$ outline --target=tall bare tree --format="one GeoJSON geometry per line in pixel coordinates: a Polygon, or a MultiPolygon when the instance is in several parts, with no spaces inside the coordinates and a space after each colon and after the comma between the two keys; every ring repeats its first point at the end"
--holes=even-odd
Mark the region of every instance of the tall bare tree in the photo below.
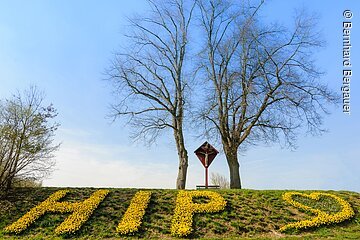
{"type": "Polygon", "coordinates": [[[57,123],[51,123],[51,121],[57,114],[52,105],[44,107],[42,104],[43,100],[43,95],[34,86],[22,94],[18,93],[11,98],[0,101],[0,191],[5,192],[17,181],[40,181],[51,172],[52,167],[54,166],[53,153],[58,149],[59,145],[53,144],[53,138],[58,125],[57,123]]]}
{"type": "Polygon", "coordinates": [[[176,186],[179,190],[185,188],[188,163],[188,154],[185,146],[183,128],[185,110],[188,94],[186,94],[188,81],[185,62],[188,49],[189,27],[195,5],[193,0],[189,6],[182,0],[176,0],[156,1],[148,0],[151,10],[147,16],[136,17],[129,20],[132,32],[126,35],[129,45],[123,50],[116,54],[116,58],[109,71],[110,78],[115,87],[118,100],[113,106],[114,117],[127,116],[136,131],[134,137],[145,137],[145,141],[154,141],[162,129],[172,129],[179,158],[179,165],[176,186]]]}
{"type": "Polygon", "coordinates": [[[290,29],[276,25],[266,26],[259,21],[258,14],[264,1],[259,2],[253,6],[249,5],[246,1],[204,0],[199,3],[205,47],[201,55],[201,66],[204,82],[210,82],[211,90],[201,116],[206,126],[207,134],[218,134],[223,146],[230,172],[230,188],[241,188],[238,154],[239,149],[260,142],[286,142],[285,146],[293,146],[299,129],[305,126],[311,134],[322,134],[322,113],[328,113],[325,107],[326,103],[336,103],[339,98],[320,81],[322,73],[316,68],[313,56],[318,48],[323,45],[315,28],[315,19],[303,12],[299,13],[295,19],[294,27],[290,29]]]}

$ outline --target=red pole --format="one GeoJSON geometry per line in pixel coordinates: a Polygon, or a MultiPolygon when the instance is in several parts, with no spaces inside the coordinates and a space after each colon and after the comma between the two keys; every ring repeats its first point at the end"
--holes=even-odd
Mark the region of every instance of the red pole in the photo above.
{"type": "Polygon", "coordinates": [[[205,171],[205,186],[207,190],[208,188],[208,169],[206,166],[205,171]]]}

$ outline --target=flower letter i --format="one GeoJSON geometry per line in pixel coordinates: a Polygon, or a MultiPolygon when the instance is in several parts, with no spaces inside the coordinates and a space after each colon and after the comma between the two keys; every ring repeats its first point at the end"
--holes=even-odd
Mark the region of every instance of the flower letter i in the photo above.
{"type": "Polygon", "coordinates": [[[151,194],[151,192],[147,191],[140,191],[135,194],[135,195],[131,201],[130,205],[124,215],[116,230],[121,234],[130,234],[136,232],[140,226],[147,207],[150,200],[151,194]]]}

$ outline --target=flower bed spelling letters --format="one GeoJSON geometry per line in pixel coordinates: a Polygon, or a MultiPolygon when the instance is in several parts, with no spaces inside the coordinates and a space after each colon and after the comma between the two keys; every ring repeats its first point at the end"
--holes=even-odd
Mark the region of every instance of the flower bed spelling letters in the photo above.
{"type": "MultiPolygon", "coordinates": [[[[98,206],[105,198],[110,190],[99,190],[95,192],[87,199],[81,202],[72,203],[70,202],[59,202],[68,192],[68,190],[61,190],[52,194],[44,201],[32,209],[14,223],[5,228],[6,232],[17,234],[23,231],[44,214],[49,213],[71,213],[55,230],[55,234],[73,233],[78,230],[89,218],[98,206]]],[[[308,194],[293,192],[287,192],[283,194],[283,199],[295,207],[308,211],[316,215],[313,219],[300,221],[288,224],[278,230],[285,231],[289,229],[300,229],[322,225],[342,222],[354,216],[355,214],[349,203],[334,194],[315,192],[308,194]],[[340,212],[333,214],[329,214],[322,211],[305,205],[294,200],[292,196],[299,196],[315,200],[319,200],[321,196],[332,198],[340,204],[342,208],[340,212]]],[[[171,235],[178,237],[184,237],[188,235],[192,232],[193,215],[196,213],[210,213],[224,210],[226,203],[225,199],[218,193],[211,191],[190,191],[182,190],[178,192],[171,228],[171,235]],[[210,200],[206,203],[194,203],[192,199],[197,197],[204,197],[210,200]]],[[[131,201],[130,205],[116,229],[119,234],[132,234],[138,231],[147,207],[150,201],[151,195],[151,191],[138,191],[131,201]]]]}
{"type": "Polygon", "coordinates": [[[288,202],[292,205],[303,210],[311,212],[317,216],[310,220],[306,220],[300,221],[293,223],[288,224],[280,228],[280,231],[285,231],[292,228],[299,229],[303,229],[311,227],[316,227],[320,225],[325,225],[335,223],[339,223],[351,218],[355,214],[353,209],[351,208],[350,204],[341,198],[335,195],[326,193],[314,192],[308,195],[303,193],[295,192],[287,192],[283,194],[283,199],[288,202]],[[332,198],[338,202],[341,205],[342,209],[340,212],[333,214],[329,214],[322,211],[318,209],[315,209],[300,203],[296,201],[292,198],[294,196],[299,196],[315,200],[319,200],[321,196],[324,196],[332,198]]]}

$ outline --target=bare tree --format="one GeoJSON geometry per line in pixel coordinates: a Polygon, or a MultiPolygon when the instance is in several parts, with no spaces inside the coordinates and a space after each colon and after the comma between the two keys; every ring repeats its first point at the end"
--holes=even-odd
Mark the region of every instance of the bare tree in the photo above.
{"type": "Polygon", "coordinates": [[[227,178],[224,176],[218,173],[211,173],[211,177],[210,177],[212,185],[217,185],[221,188],[219,189],[226,189],[230,188],[230,184],[227,178]]]}
{"type": "Polygon", "coordinates": [[[201,113],[208,134],[218,135],[221,140],[230,170],[230,188],[241,188],[239,169],[238,151],[259,142],[285,142],[285,146],[293,147],[299,130],[305,126],[310,134],[319,134],[323,133],[322,124],[322,113],[328,113],[325,107],[326,103],[336,103],[338,98],[326,85],[320,82],[321,72],[316,68],[313,55],[317,49],[323,45],[315,28],[315,19],[301,11],[295,18],[294,29],[289,29],[276,25],[266,26],[260,23],[257,16],[263,1],[256,6],[246,5],[245,1],[240,2],[221,0],[212,0],[208,1],[199,1],[200,17],[205,38],[204,50],[201,55],[201,67],[204,83],[209,82],[211,87],[206,106],[201,113]]]}
{"type": "Polygon", "coordinates": [[[50,120],[58,115],[52,105],[46,107],[42,106],[43,96],[35,87],[31,87],[30,90],[26,91],[22,94],[18,93],[10,99],[0,101],[0,190],[4,192],[13,186],[14,183],[20,180],[25,181],[39,182],[50,173],[53,166],[54,166],[53,153],[58,149],[59,145],[54,145],[53,140],[54,134],[58,126],[57,122],[52,124],[50,120]]]}
{"type": "Polygon", "coordinates": [[[183,127],[185,110],[188,94],[186,93],[188,81],[185,63],[188,48],[189,26],[195,5],[193,1],[190,5],[186,5],[184,0],[170,0],[158,2],[148,0],[151,10],[148,16],[137,17],[129,20],[132,30],[131,34],[126,34],[129,44],[126,49],[116,54],[116,58],[109,71],[110,78],[115,87],[118,100],[113,106],[114,117],[127,116],[135,131],[134,138],[144,137],[146,141],[153,142],[162,129],[172,129],[179,158],[179,166],[176,186],[179,190],[185,188],[188,163],[188,156],[184,141],[183,127]]]}

